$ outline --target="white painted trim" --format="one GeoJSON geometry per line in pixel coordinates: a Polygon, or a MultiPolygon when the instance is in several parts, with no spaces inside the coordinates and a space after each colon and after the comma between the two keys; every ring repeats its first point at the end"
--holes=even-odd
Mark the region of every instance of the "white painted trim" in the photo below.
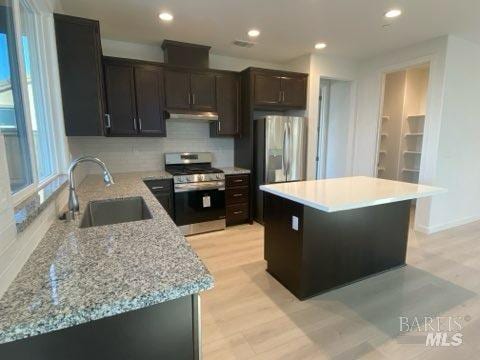
{"type": "Polygon", "coordinates": [[[475,222],[480,221],[480,215],[475,215],[468,217],[464,218],[455,220],[442,224],[431,226],[415,225],[415,230],[428,235],[442,231],[448,230],[457,227],[469,224],[475,222]]]}

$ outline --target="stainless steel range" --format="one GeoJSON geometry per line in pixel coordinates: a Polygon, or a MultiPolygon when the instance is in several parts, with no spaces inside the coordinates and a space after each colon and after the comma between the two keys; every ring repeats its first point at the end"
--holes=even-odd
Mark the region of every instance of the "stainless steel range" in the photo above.
{"type": "Polygon", "coordinates": [[[173,175],[174,185],[174,205],[175,221],[181,230],[185,235],[189,235],[212,231],[225,229],[226,224],[225,219],[225,177],[222,170],[211,167],[212,157],[211,153],[203,152],[198,153],[169,153],[165,154],[165,170],[173,175]]]}

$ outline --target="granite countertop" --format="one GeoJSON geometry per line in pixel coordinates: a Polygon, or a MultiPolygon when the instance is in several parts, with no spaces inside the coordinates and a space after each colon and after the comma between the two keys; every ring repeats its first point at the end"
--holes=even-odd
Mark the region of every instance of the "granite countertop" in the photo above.
{"type": "Polygon", "coordinates": [[[225,174],[226,175],[235,175],[246,174],[250,174],[250,170],[237,167],[219,167],[219,169],[223,171],[225,174]]]}
{"type": "Polygon", "coordinates": [[[114,174],[115,185],[106,188],[100,176],[94,175],[88,176],[78,189],[81,212],[73,222],[55,221],[0,301],[0,344],[61,329],[149,306],[200,292],[213,287],[213,278],[164,209],[144,184],[142,179],[163,179],[172,177],[164,172],[114,174]],[[92,200],[131,197],[142,196],[152,215],[152,219],[126,223],[80,229],[78,226],[86,204],[92,200]]]}
{"type": "Polygon", "coordinates": [[[407,200],[430,196],[446,192],[446,189],[435,187],[404,182],[388,180],[363,176],[341,178],[293,182],[264,185],[260,186],[260,190],[288,199],[313,208],[327,212],[334,212],[407,200]]]}

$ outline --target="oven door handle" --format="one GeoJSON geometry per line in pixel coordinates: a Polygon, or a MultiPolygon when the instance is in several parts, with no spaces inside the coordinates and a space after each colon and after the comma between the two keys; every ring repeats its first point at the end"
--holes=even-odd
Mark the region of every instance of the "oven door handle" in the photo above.
{"type": "Polygon", "coordinates": [[[174,188],[174,193],[187,192],[199,191],[208,190],[212,190],[225,191],[225,186],[224,182],[206,182],[202,183],[198,183],[194,185],[190,184],[176,184],[174,188]]]}

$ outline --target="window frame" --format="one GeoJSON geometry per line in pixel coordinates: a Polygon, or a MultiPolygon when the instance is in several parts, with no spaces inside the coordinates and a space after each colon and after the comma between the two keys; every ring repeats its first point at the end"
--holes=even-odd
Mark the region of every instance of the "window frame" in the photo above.
{"type": "Polygon", "coordinates": [[[63,122],[63,111],[51,101],[59,93],[58,62],[56,54],[55,34],[53,24],[53,12],[43,9],[42,5],[31,0],[11,0],[12,14],[16,57],[18,70],[23,113],[27,136],[30,165],[33,183],[16,192],[11,194],[12,203],[15,207],[65,171],[67,164],[67,146],[63,122]],[[22,34],[21,7],[20,1],[30,11],[34,12],[34,39],[38,52],[39,59],[34,60],[40,64],[40,73],[38,77],[40,81],[42,99],[43,115],[47,119],[50,133],[52,151],[50,155],[54,170],[50,176],[40,180],[37,167],[37,154],[33,137],[32,120],[23,48],[22,34]]]}

